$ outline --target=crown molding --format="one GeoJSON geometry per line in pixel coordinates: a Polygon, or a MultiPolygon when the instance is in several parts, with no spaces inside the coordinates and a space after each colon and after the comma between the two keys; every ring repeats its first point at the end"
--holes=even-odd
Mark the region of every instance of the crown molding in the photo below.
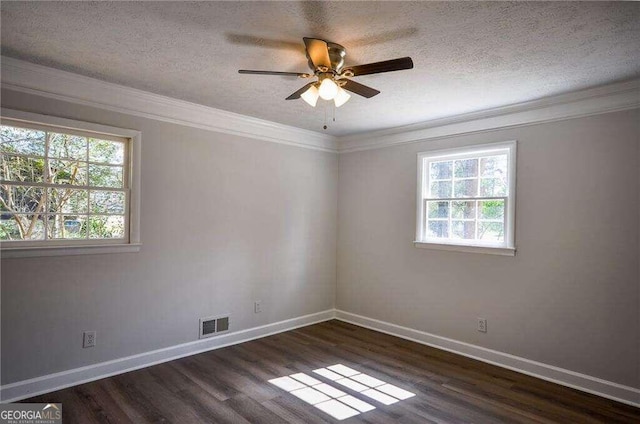
{"type": "Polygon", "coordinates": [[[335,137],[320,133],[243,115],[151,93],[23,61],[8,57],[1,56],[1,84],[3,88],[127,114],[208,130],[332,153],[337,153],[337,141],[335,137]]]}
{"type": "Polygon", "coordinates": [[[411,143],[495,130],[583,117],[612,112],[634,109],[640,107],[640,79],[557,95],[527,102],[439,119],[411,125],[341,137],[338,142],[338,152],[343,153],[382,148],[411,143]]]}
{"type": "Polygon", "coordinates": [[[381,148],[430,140],[583,117],[605,113],[640,108],[640,79],[571,92],[527,102],[382,130],[338,137],[243,115],[151,93],[7,57],[1,56],[1,84],[3,88],[122,113],[208,130],[332,153],[344,153],[381,148]]]}

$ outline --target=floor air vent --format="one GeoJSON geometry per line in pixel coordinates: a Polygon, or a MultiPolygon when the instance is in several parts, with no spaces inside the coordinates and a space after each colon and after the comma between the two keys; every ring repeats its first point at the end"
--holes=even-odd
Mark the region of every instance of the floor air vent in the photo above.
{"type": "Polygon", "coordinates": [[[218,334],[228,332],[230,327],[229,322],[229,316],[217,316],[213,317],[200,318],[199,332],[199,337],[200,339],[214,336],[218,334]]]}

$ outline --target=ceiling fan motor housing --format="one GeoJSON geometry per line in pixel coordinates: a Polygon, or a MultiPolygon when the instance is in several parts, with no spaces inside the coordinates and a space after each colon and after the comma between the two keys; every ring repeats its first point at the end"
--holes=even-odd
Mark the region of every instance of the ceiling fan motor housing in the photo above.
{"type": "Polygon", "coordinates": [[[327,67],[318,67],[313,63],[313,59],[308,54],[308,63],[311,69],[317,72],[324,73],[333,71],[335,74],[339,74],[344,64],[346,53],[346,48],[339,44],[322,40],[326,42],[328,55],[329,57],[331,68],[329,69],[324,69],[327,67]]]}
{"type": "Polygon", "coordinates": [[[339,73],[344,65],[344,59],[346,55],[346,49],[341,45],[331,42],[327,42],[328,47],[328,51],[332,69],[337,73],[339,73]]]}

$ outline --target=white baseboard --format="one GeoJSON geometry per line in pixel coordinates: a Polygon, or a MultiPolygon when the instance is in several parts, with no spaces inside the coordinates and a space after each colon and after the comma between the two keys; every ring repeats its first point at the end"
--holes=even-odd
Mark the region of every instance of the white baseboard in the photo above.
{"type": "Polygon", "coordinates": [[[562,385],[634,406],[640,407],[640,389],[627,386],[509,354],[413,329],[378,320],[339,310],[327,310],[321,312],[235,332],[212,338],[199,340],[179,345],[139,354],[0,386],[0,403],[11,402],[120,374],[188,356],[245,342],[325,321],[335,319],[447,351],[562,385]]]}
{"type": "Polygon", "coordinates": [[[214,337],[195,341],[113,360],[30,379],[0,386],[0,397],[1,403],[11,402],[54,391],[115,375],[184,357],[245,342],[305,326],[333,319],[335,314],[333,309],[320,312],[214,337]]]}
{"type": "Polygon", "coordinates": [[[634,406],[640,407],[640,389],[627,386],[568,370],[505,353],[436,335],[374,319],[336,309],[336,319],[370,329],[471,358],[565,386],[634,406]]]}

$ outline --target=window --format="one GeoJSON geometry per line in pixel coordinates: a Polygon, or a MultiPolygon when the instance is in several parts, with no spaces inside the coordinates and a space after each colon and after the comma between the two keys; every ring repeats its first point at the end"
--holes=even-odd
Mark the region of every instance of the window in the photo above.
{"type": "Polygon", "coordinates": [[[132,144],[135,137],[139,142],[139,133],[135,132],[18,112],[14,114],[42,118],[41,123],[7,118],[4,110],[0,129],[0,240],[4,251],[12,250],[63,247],[125,245],[137,244],[137,219],[131,219],[133,213],[137,212],[137,193],[132,196],[132,144]],[[50,125],[47,121],[71,122],[75,127],[50,125]],[[90,131],[98,127],[109,132],[90,131]],[[119,131],[130,136],[118,135],[119,131]]]}
{"type": "Polygon", "coordinates": [[[420,247],[437,248],[449,250],[479,251],[489,253],[514,255],[515,167],[516,142],[509,142],[448,150],[425,152],[418,154],[418,192],[416,245],[420,247]]]}

